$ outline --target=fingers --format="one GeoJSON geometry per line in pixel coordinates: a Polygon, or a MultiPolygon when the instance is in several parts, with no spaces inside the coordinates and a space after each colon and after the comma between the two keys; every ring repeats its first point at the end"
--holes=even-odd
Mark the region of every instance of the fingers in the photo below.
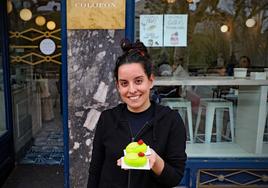
{"type": "Polygon", "coordinates": [[[117,160],[117,166],[121,166],[121,158],[117,160]]]}
{"type": "Polygon", "coordinates": [[[146,157],[149,159],[149,164],[151,169],[153,167],[156,161],[157,156],[156,152],[152,149],[150,147],[151,153],[151,154],[146,157]]]}

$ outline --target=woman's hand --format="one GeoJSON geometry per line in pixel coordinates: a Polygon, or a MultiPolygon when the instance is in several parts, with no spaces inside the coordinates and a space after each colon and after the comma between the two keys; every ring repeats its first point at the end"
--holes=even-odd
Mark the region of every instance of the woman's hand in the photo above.
{"type": "Polygon", "coordinates": [[[156,175],[160,175],[162,172],[164,168],[164,162],[162,158],[151,148],[150,147],[151,151],[151,155],[147,156],[147,157],[149,160],[150,167],[152,170],[156,175]]]}
{"type": "Polygon", "coordinates": [[[117,166],[120,166],[121,168],[121,158],[117,160],[117,166]]]}

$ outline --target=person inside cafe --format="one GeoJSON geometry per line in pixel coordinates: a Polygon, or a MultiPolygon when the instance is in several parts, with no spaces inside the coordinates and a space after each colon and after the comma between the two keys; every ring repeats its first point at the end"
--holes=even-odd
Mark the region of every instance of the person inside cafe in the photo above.
{"type": "Polygon", "coordinates": [[[251,64],[250,58],[247,56],[241,56],[239,60],[239,66],[238,64],[239,68],[250,68],[251,64]]]}

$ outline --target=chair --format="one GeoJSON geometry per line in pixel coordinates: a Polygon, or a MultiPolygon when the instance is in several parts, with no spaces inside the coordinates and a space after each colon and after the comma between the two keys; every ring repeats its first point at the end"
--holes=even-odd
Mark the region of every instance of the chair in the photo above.
{"type": "Polygon", "coordinates": [[[185,124],[186,120],[185,122],[185,112],[184,114],[183,110],[186,109],[188,122],[188,129],[190,137],[190,143],[193,143],[193,132],[192,119],[192,115],[191,102],[186,99],[182,98],[162,98],[161,101],[162,104],[168,106],[172,109],[174,110],[178,110],[178,111],[182,117],[182,118],[185,124]]]}
{"type": "Polygon", "coordinates": [[[221,137],[223,122],[223,114],[224,110],[228,109],[229,113],[230,125],[231,139],[233,143],[234,137],[234,120],[233,107],[233,103],[224,99],[220,98],[204,98],[200,100],[200,103],[197,116],[196,125],[194,134],[196,140],[197,136],[201,118],[201,115],[204,108],[206,110],[205,131],[205,143],[210,143],[211,141],[212,131],[215,112],[216,112],[216,141],[219,142],[221,141],[221,137]]]}

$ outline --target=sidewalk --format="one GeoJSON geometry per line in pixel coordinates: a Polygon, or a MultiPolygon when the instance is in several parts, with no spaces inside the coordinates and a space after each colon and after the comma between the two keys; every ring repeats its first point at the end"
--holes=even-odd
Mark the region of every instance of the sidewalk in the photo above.
{"type": "Polygon", "coordinates": [[[7,179],[3,186],[3,188],[36,188],[34,187],[43,188],[63,188],[64,186],[64,181],[63,166],[57,165],[19,165],[15,167],[13,171],[7,179]]]}

